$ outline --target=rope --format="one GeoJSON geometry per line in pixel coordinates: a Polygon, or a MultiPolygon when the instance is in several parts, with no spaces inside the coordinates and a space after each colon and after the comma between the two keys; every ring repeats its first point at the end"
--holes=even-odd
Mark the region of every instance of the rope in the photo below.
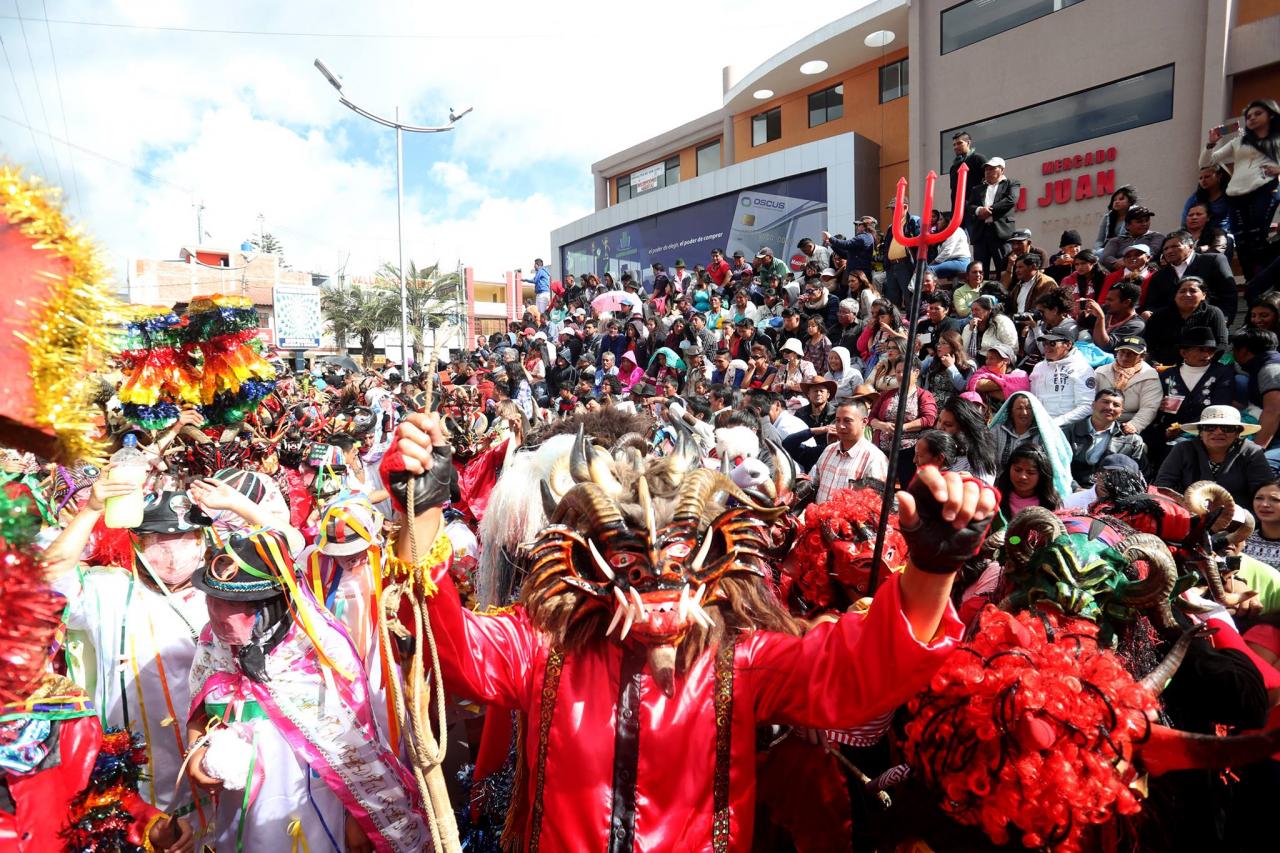
{"type": "MultiPolygon", "coordinates": [[[[431,681],[435,689],[440,738],[436,739],[431,723],[430,692],[421,647],[416,645],[409,661],[408,682],[415,687],[406,700],[400,678],[389,679],[395,715],[404,731],[409,733],[407,740],[413,773],[426,811],[435,853],[460,852],[456,824],[444,785],[441,768],[447,749],[446,701],[440,660],[429,614],[413,591],[413,577],[409,581],[409,599],[413,615],[412,633],[398,621],[400,602],[405,590],[400,583],[393,583],[383,590],[380,602],[382,617],[378,621],[381,642],[389,649],[391,629],[401,638],[414,637],[425,638],[431,661],[431,681]],[[429,784],[428,775],[435,773],[437,785],[429,784]],[[438,789],[439,803],[433,795],[433,789],[438,789]]],[[[415,480],[411,477],[407,485],[407,516],[410,564],[417,567],[419,556],[414,526],[415,512],[415,480]]]]}

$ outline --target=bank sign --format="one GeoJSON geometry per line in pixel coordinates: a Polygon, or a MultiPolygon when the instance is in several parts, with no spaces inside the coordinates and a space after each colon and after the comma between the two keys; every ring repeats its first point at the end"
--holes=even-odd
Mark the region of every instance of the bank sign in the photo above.
{"type": "Polygon", "coordinates": [[[738,250],[749,260],[763,247],[771,248],[779,258],[789,258],[802,236],[820,241],[822,231],[827,229],[826,170],[819,170],[729,193],[639,219],[560,247],[561,272],[580,276],[589,272],[601,277],[608,271],[617,282],[626,271],[651,286],[653,262],[661,262],[670,270],[678,259],[684,260],[691,271],[698,264],[707,265],[712,249],[722,249],[728,260],[738,250]]]}

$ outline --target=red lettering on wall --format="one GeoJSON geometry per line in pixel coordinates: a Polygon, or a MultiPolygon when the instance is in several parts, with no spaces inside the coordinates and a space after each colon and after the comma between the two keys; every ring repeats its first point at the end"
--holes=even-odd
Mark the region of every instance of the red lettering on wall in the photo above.
{"type": "Polygon", "coordinates": [[[1056,204],[1064,204],[1071,200],[1072,182],[1070,178],[1060,179],[1054,182],[1054,199],[1056,204]]]}
{"type": "Polygon", "coordinates": [[[1053,204],[1053,197],[1052,192],[1053,182],[1051,181],[1045,183],[1044,195],[1037,199],[1037,205],[1042,208],[1047,207],[1053,204]]]}
{"type": "Polygon", "coordinates": [[[1095,195],[1100,196],[1110,196],[1115,190],[1116,183],[1114,168],[1097,172],[1096,180],[1095,195]]]}
{"type": "Polygon", "coordinates": [[[1084,164],[1086,167],[1092,165],[1094,161],[1094,156],[1093,152],[1087,152],[1084,156],[1084,164]]]}
{"type": "Polygon", "coordinates": [[[1016,208],[1019,211],[1025,211],[1027,208],[1026,196],[1027,198],[1027,191],[1025,186],[1020,187],[1018,202],[1016,208]]]}
{"type": "Polygon", "coordinates": [[[1078,169],[1082,167],[1083,163],[1083,158],[1081,154],[1076,154],[1073,159],[1073,168],[1078,169]]]}
{"type": "Polygon", "coordinates": [[[1044,161],[1042,164],[1042,175],[1048,175],[1052,173],[1053,169],[1053,161],[1044,161]]]}
{"type": "Polygon", "coordinates": [[[1093,197],[1092,182],[1089,174],[1085,173],[1078,177],[1076,181],[1075,198],[1076,201],[1086,200],[1093,197]]]}
{"type": "Polygon", "coordinates": [[[1107,149],[1106,158],[1108,162],[1114,161],[1116,159],[1117,151],[1115,147],[1111,147],[1107,149]]]}

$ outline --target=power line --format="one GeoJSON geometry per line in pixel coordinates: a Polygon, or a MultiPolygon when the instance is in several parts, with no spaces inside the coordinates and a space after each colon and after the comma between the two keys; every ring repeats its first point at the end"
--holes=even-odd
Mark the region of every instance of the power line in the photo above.
{"type": "MultiPolygon", "coordinates": [[[[20,0],[15,0],[15,6],[26,51],[31,69],[32,77],[36,90],[44,124],[47,131],[51,129],[36,67],[25,27],[25,20],[21,14],[20,0]]],[[[65,180],[61,170],[60,160],[55,146],[50,145],[60,186],[65,186],[65,180]]]]}
{"type": "Polygon", "coordinates": [[[125,163],[110,156],[38,129],[29,124],[0,113],[0,119],[29,130],[34,134],[39,134],[71,148],[117,166],[144,177],[155,183],[161,184],[188,194],[195,193],[190,188],[175,184],[152,173],[142,168],[125,163]]]}
{"type": "Polygon", "coordinates": [[[30,131],[33,145],[42,174],[48,174],[38,142],[35,135],[36,131],[31,125],[29,117],[13,67],[2,36],[0,36],[0,52],[3,52],[13,84],[13,88],[23,114],[24,122],[20,123],[10,119],[16,124],[20,124],[30,131]]]}
{"type": "MultiPolygon", "coordinates": [[[[541,37],[531,33],[507,34],[461,34],[452,32],[432,35],[393,33],[349,33],[247,30],[133,24],[65,19],[47,19],[54,24],[132,30],[174,32],[221,35],[287,37],[322,38],[355,40],[362,39],[421,40],[455,41],[460,40],[521,40],[541,37]]],[[[10,15],[0,15],[0,19],[15,19],[10,15]]]]}
{"type": "MultiPolygon", "coordinates": [[[[58,102],[63,128],[63,134],[66,139],[70,137],[59,73],[54,45],[49,24],[46,0],[41,0],[42,8],[51,55],[55,79],[58,102]]],[[[83,212],[78,181],[78,170],[76,166],[74,148],[67,147],[71,167],[77,211],[83,216],[83,212]]]]}

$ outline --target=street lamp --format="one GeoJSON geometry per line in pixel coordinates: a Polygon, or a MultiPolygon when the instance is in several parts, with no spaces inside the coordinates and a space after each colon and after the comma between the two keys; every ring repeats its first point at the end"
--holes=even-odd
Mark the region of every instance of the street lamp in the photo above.
{"type": "Polygon", "coordinates": [[[385,118],[364,109],[349,100],[343,93],[343,84],[341,78],[327,67],[318,57],[313,64],[339,94],[340,103],[359,115],[381,125],[396,129],[397,175],[397,238],[398,242],[401,312],[401,366],[403,378],[408,379],[409,345],[407,331],[407,286],[405,278],[405,269],[402,226],[403,210],[403,162],[402,133],[406,131],[413,133],[438,133],[452,130],[454,123],[473,110],[470,106],[458,114],[450,107],[448,124],[444,126],[430,127],[407,125],[399,122],[399,110],[397,106],[394,120],[385,118]]]}

